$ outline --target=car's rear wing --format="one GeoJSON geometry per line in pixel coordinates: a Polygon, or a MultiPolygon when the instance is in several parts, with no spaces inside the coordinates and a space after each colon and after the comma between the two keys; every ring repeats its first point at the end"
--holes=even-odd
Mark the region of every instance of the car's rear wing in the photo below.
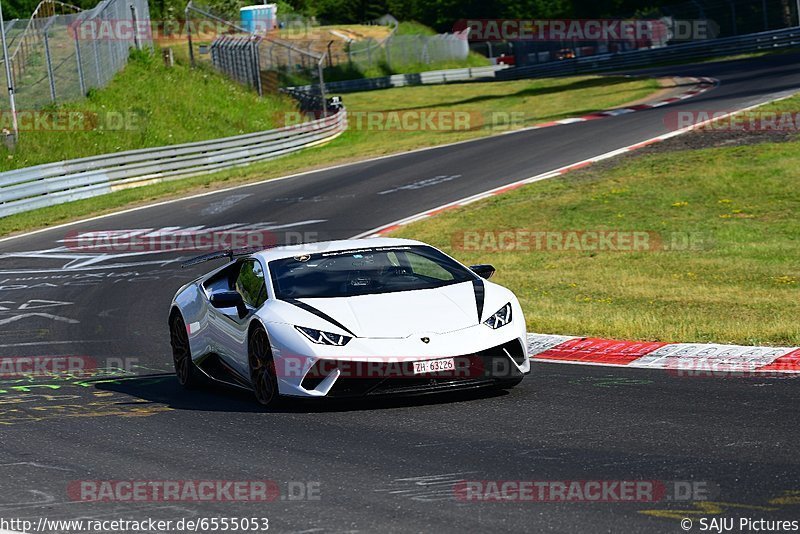
{"type": "Polygon", "coordinates": [[[181,268],[188,268],[199,264],[218,259],[226,258],[230,261],[237,257],[251,255],[264,249],[261,248],[243,248],[239,249],[230,249],[217,251],[196,257],[186,261],[181,264],[181,268]]]}

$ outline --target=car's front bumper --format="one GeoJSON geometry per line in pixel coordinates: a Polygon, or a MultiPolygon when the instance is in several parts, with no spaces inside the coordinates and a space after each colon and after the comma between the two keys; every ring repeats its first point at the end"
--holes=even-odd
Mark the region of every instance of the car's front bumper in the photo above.
{"type": "Polygon", "coordinates": [[[298,336],[291,325],[271,324],[269,330],[280,394],[289,396],[302,397],[344,397],[357,396],[419,394],[446,390],[479,388],[493,386],[514,386],[531,369],[527,355],[524,326],[515,329],[512,324],[494,331],[480,325],[445,334],[420,333],[401,339],[353,338],[344,348],[312,344],[298,336]],[[414,374],[414,362],[453,358],[455,365],[453,370],[420,374],[414,374]]]}

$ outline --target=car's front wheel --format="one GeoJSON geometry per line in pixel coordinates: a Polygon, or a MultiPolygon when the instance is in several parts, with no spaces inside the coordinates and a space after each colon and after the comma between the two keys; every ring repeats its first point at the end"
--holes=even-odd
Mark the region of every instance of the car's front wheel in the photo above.
{"type": "Polygon", "coordinates": [[[248,357],[251,380],[255,395],[259,403],[265,406],[274,406],[279,400],[279,395],[274,362],[267,333],[262,326],[257,326],[251,333],[248,345],[248,357]]]}
{"type": "Polygon", "coordinates": [[[185,323],[180,313],[175,312],[170,319],[170,339],[173,355],[173,359],[176,375],[181,386],[188,389],[194,388],[200,385],[202,380],[199,370],[195,366],[192,360],[188,336],[185,323]]]}

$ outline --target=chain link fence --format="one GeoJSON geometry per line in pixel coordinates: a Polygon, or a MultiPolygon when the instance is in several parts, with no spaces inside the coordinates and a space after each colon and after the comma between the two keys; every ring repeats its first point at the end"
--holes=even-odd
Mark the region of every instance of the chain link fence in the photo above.
{"type": "Polygon", "coordinates": [[[360,69],[365,70],[380,66],[385,66],[389,69],[400,68],[410,65],[426,65],[434,63],[466,60],[470,51],[469,43],[466,34],[442,34],[430,36],[422,35],[398,35],[392,34],[387,38],[381,41],[371,39],[349,42],[341,53],[332,55],[332,63],[336,65],[347,63],[360,69]]]}
{"type": "MultiPolygon", "coordinates": [[[[249,32],[236,23],[225,19],[224,14],[215,12],[208,6],[191,0],[185,10],[188,33],[189,57],[193,64],[202,61],[210,61],[214,68],[231,78],[257,91],[261,95],[280,92],[281,87],[295,85],[295,79],[324,81],[323,69],[326,64],[326,53],[315,52],[311,46],[302,47],[295,43],[249,32]]],[[[323,109],[327,106],[324,92],[320,94],[323,109]]]]}
{"type": "Polygon", "coordinates": [[[374,68],[383,67],[387,70],[398,69],[411,65],[426,65],[442,62],[466,61],[470,51],[469,43],[465,34],[413,35],[396,35],[396,27],[383,39],[370,38],[355,40],[339,39],[333,40],[292,38],[291,43],[296,48],[312,53],[326,54],[326,67],[345,66],[358,69],[363,72],[374,68]]]}
{"type": "MultiPolygon", "coordinates": [[[[141,28],[149,19],[149,8],[146,0],[105,0],[93,9],[83,11],[74,6],[53,0],[44,0],[37,8],[30,19],[24,23],[13,21],[7,24],[9,43],[9,62],[18,110],[23,111],[83,97],[90,89],[104,87],[127,62],[130,47],[151,47],[150,32],[141,28]]],[[[4,98],[0,100],[0,109],[8,109],[8,100],[4,98]]]]}
{"type": "MultiPolygon", "coordinates": [[[[240,26],[238,21],[228,20],[224,14],[203,3],[192,0],[186,5],[185,14],[190,59],[193,63],[210,59],[215,66],[227,72],[233,60],[229,54],[241,56],[239,64],[251,61],[243,56],[250,56],[252,52],[243,45],[249,41],[258,47],[259,70],[272,70],[284,73],[305,72],[317,77],[319,64],[325,54],[324,47],[322,52],[318,51],[319,43],[286,41],[270,36],[251,32],[240,26]]],[[[241,79],[243,75],[237,74],[235,79],[241,79]]]]}
{"type": "Polygon", "coordinates": [[[208,61],[218,70],[263,94],[276,92],[286,87],[324,87],[325,69],[342,66],[366,72],[372,69],[388,71],[410,65],[427,65],[435,63],[465,61],[471,52],[465,33],[430,35],[397,35],[397,22],[385,26],[394,26],[385,38],[350,39],[345,33],[328,29],[323,30],[299,20],[297,27],[283,32],[276,30],[269,33],[248,32],[238,21],[225,20],[233,15],[215,10],[201,0],[191,0],[186,7],[186,26],[190,31],[188,42],[190,57],[193,63],[208,61]],[[339,37],[332,40],[330,33],[339,37]]]}
{"type": "Polygon", "coordinates": [[[262,95],[264,91],[261,85],[261,76],[259,66],[259,50],[260,38],[249,36],[230,35],[232,36],[221,36],[215,39],[210,47],[212,64],[219,70],[240,83],[256,90],[262,95]]]}

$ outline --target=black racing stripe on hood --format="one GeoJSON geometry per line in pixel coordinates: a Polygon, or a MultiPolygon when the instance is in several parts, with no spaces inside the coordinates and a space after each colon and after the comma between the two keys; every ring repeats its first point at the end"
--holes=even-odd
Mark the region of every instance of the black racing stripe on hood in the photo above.
{"type": "Polygon", "coordinates": [[[479,324],[482,321],[482,315],[484,307],[485,289],[483,280],[479,278],[475,278],[473,281],[473,287],[475,295],[478,317],[479,324]]]}
{"type": "Polygon", "coordinates": [[[323,319],[347,332],[354,337],[358,337],[358,336],[339,322],[320,310],[308,304],[296,299],[281,299],[286,302],[296,306],[323,319]]]}

